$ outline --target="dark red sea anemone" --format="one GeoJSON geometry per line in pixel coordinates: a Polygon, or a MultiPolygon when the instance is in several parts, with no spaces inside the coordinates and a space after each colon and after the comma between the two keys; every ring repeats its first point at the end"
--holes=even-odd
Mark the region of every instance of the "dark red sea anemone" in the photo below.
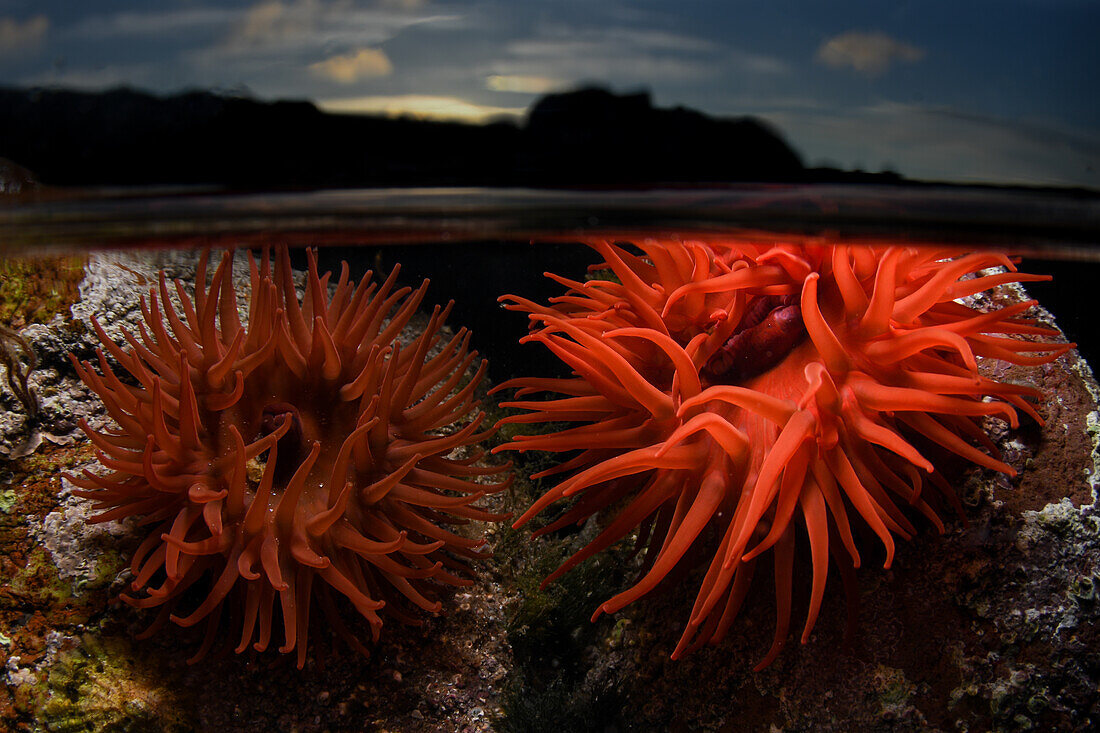
{"type": "Polygon", "coordinates": [[[872,532],[884,547],[886,568],[892,563],[896,537],[911,538],[914,510],[942,532],[941,507],[960,503],[930,459],[952,453],[980,466],[1013,475],[982,428],[983,419],[995,417],[1017,427],[1017,410],[1040,419],[1028,400],[1039,396],[1036,389],[983,377],[977,363],[983,358],[1023,365],[1045,364],[1072,347],[1047,341],[1059,334],[1021,317],[1035,301],[977,309],[961,300],[1006,283],[1046,279],[1019,273],[1007,255],[931,248],[833,245],[809,242],[668,239],[642,239],[634,246],[604,241],[586,242],[603,257],[594,278],[583,283],[548,275],[569,290],[546,307],[513,295],[502,298],[508,308],[529,313],[532,331],[524,340],[540,342],[574,370],[571,379],[517,378],[500,387],[516,389],[517,399],[539,391],[558,394],[547,399],[504,403],[527,412],[504,418],[503,423],[575,422],[579,425],[543,435],[519,435],[499,449],[575,452],[566,462],[540,475],[567,474],[515,523],[519,527],[560,499],[575,499],[563,514],[535,534],[551,532],[603,512],[601,532],[548,578],[547,582],[639,529],[638,544],[647,549],[645,575],[632,587],[604,602],[595,613],[615,612],[654,589],[709,534],[717,544],[674,658],[725,636],[746,595],[757,563],[769,552],[774,564],[777,622],[773,644],[758,669],[775,659],[788,635],[796,544],[806,542],[812,565],[809,606],[801,641],[807,642],[821,606],[831,557],[845,576],[862,561],[856,538],[872,532]]]}
{"type": "Polygon", "coordinates": [[[206,254],[199,262],[193,298],[176,282],[181,311],[172,306],[164,274],[143,301],[140,337],[126,332],[127,350],[117,345],[94,323],[105,349],[132,378],[122,381],[99,350],[99,373],[88,362],[74,363],[82,379],[98,393],[118,428],[97,432],[84,425],[107,475],[86,471],[70,478],[101,512],[93,522],[139,516],[141,525],[153,527],[133,557],[130,605],[160,608],[149,634],[169,619],[184,627],[206,621],[206,636],[196,660],[213,645],[223,615],[232,623],[237,652],[267,649],[276,623],[282,623],[281,653],[297,650],[298,667],[304,664],[311,607],[317,604],[336,633],[365,655],[367,649],[344,623],[341,605],[367,620],[376,641],[385,615],[408,624],[441,609],[437,591],[443,586],[470,585],[468,563],[484,543],[444,528],[471,520],[501,520],[473,502],[507,485],[478,483],[477,477],[500,474],[507,466],[479,465],[483,452],[469,448],[487,436],[474,394],[486,365],[467,378],[477,353],[468,351],[469,334],[463,329],[449,338],[440,330],[451,308],[436,308],[420,334],[408,343],[400,340],[425,295],[427,280],[417,289],[396,286],[397,269],[380,285],[367,274],[356,286],[344,265],[337,284],[318,274],[313,251],[300,302],[285,247],[272,268],[266,251],[258,264],[250,256],[251,292],[246,326],[240,322],[230,253],[225,254],[206,288],[206,254]]]}

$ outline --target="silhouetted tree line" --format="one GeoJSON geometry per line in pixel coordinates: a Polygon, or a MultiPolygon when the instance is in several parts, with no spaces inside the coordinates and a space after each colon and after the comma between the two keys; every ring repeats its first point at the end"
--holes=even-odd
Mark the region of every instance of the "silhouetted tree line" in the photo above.
{"type": "MultiPolygon", "coordinates": [[[[601,185],[819,180],[823,171],[805,169],[797,153],[769,126],[752,117],[717,119],[689,109],[655,109],[647,93],[620,95],[594,88],[543,97],[520,125],[504,122],[479,125],[323,112],[307,101],[266,102],[199,91],[161,97],[128,89],[91,93],[54,89],[0,89],[0,155],[30,170],[42,183],[60,185],[216,184],[237,188],[273,188],[400,185],[601,185]]],[[[844,173],[837,171],[825,175],[832,180],[844,173]]]]}

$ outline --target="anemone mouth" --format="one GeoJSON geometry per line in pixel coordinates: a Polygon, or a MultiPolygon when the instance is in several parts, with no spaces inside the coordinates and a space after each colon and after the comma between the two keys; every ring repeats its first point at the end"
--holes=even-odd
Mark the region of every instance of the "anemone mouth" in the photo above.
{"type": "Polygon", "coordinates": [[[309,447],[306,443],[301,415],[297,408],[286,402],[274,402],[264,406],[261,412],[260,424],[257,439],[263,439],[278,432],[282,436],[276,438],[277,449],[269,449],[260,454],[266,462],[274,457],[274,484],[279,487],[285,487],[297,468],[309,453],[309,447]]]}
{"type": "Polygon", "coordinates": [[[775,580],[776,629],[771,648],[757,668],[771,664],[787,641],[797,546],[810,551],[809,605],[801,639],[806,643],[820,611],[830,564],[846,578],[861,565],[864,535],[877,540],[889,568],[899,540],[915,535],[914,514],[943,532],[942,506],[964,512],[952,487],[929,459],[943,452],[990,470],[1015,475],[981,427],[992,416],[1016,428],[1020,411],[1038,421],[1037,389],[997,381],[978,371],[978,358],[993,358],[1024,366],[1050,363],[1073,346],[1051,341],[1061,335],[1026,318],[1032,300],[979,311],[961,299],[1006,283],[1048,279],[1017,272],[1013,260],[1000,253],[931,249],[712,239],[702,242],[652,238],[639,243],[640,256],[606,240],[587,241],[615,277],[578,283],[553,277],[571,290],[546,306],[510,295],[505,307],[529,313],[532,326],[527,340],[540,342],[575,371],[572,379],[518,378],[497,387],[516,389],[516,399],[501,405],[519,410],[501,423],[571,422],[572,426],[542,435],[521,436],[496,450],[575,451],[568,461],[541,474],[565,476],[518,519],[517,527],[559,502],[571,502],[540,534],[602,514],[602,531],[551,575],[551,580],[642,528],[646,570],[634,585],[602,603],[595,614],[616,612],[652,591],[695,551],[711,556],[674,658],[727,635],[748,593],[758,563],[770,558],[775,580]],[[552,395],[542,400],[522,399],[539,391],[552,395]]]}
{"type": "Polygon", "coordinates": [[[782,362],[806,337],[806,330],[798,298],[794,296],[760,296],[754,300],[745,315],[737,324],[728,340],[709,357],[700,372],[710,384],[740,384],[766,372],[782,362]]]}

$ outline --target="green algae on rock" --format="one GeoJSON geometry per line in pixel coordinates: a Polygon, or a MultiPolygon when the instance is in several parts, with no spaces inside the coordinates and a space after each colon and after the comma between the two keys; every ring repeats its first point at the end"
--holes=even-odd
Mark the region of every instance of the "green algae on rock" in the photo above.
{"type": "Polygon", "coordinates": [[[41,684],[35,716],[48,731],[62,733],[134,733],[153,730],[164,733],[184,733],[195,730],[194,721],[187,708],[154,671],[143,669],[133,656],[128,642],[115,638],[99,638],[86,634],[79,639],[74,647],[59,651],[44,671],[45,681],[41,684]]]}

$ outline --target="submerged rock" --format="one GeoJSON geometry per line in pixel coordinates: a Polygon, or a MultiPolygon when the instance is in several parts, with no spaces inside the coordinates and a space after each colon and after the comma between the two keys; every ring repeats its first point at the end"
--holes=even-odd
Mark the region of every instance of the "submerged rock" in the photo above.
{"type": "MultiPolygon", "coordinates": [[[[802,648],[793,637],[778,661],[760,674],[750,670],[770,643],[774,613],[767,582],[758,583],[740,622],[726,640],[675,663],[669,660],[700,577],[690,574],[614,616],[589,622],[593,609],[628,581],[640,562],[626,546],[583,565],[542,591],[540,580],[599,529],[597,521],[529,543],[529,533],[500,526],[486,530],[496,555],[484,565],[477,585],[459,590],[447,603],[448,615],[385,637],[368,658],[316,652],[302,672],[269,656],[214,658],[192,668],[183,664],[203,630],[174,629],[146,641],[132,641],[152,618],[110,601],[127,582],[126,560],[135,542],[126,525],[87,525],[88,505],[70,495],[58,473],[93,464],[94,455],[74,424],[82,416],[99,425],[106,419],[96,399],[76,381],[64,354],[91,355],[96,339],[85,324],[94,313],[113,337],[140,315],[136,302],[161,267],[186,280],[194,270],[189,253],[115,254],[92,257],[73,317],[23,329],[41,359],[32,382],[43,404],[37,449],[18,460],[0,460],[0,727],[15,730],[389,730],[393,731],[708,730],[1090,730],[1099,716],[1100,524],[1096,503],[1100,482],[1100,391],[1087,364],[1070,354],[1045,367],[997,375],[1043,388],[1045,425],[995,433],[1006,460],[1021,472],[1015,480],[979,471],[959,478],[969,523],[952,522],[942,538],[928,528],[900,547],[893,569],[881,570],[882,557],[868,556],[858,574],[861,608],[857,634],[846,643],[843,593],[831,587],[810,643],[802,648]]],[[[526,481],[494,508],[525,507],[538,492],[526,481]]],[[[523,456],[523,474],[547,467],[544,456],[523,456]]],[[[18,409],[4,396],[3,405],[14,426],[18,409]]]]}

